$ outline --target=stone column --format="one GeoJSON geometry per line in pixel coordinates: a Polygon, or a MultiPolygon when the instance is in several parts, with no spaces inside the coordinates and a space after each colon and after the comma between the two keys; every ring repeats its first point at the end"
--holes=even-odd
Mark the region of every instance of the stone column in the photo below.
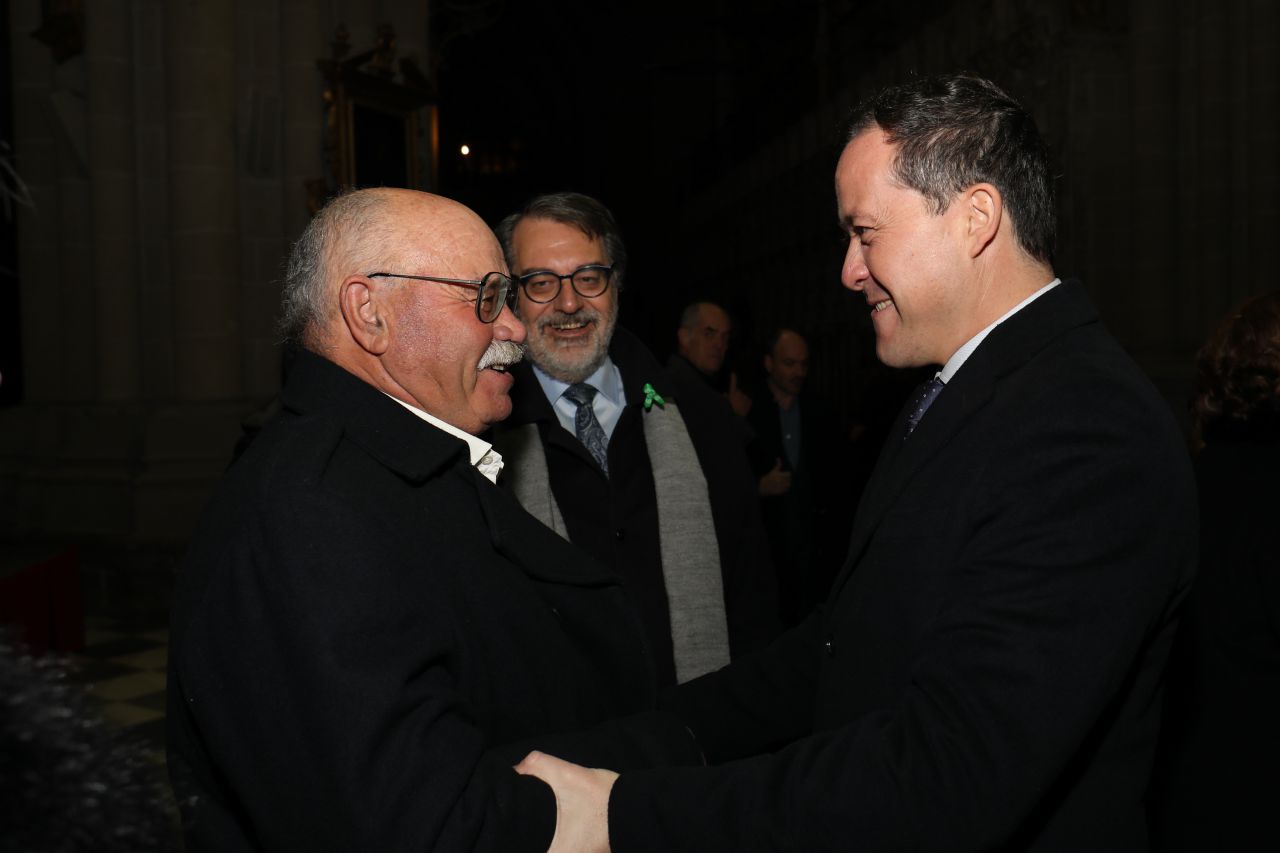
{"type": "Polygon", "coordinates": [[[52,59],[47,48],[29,35],[40,25],[41,4],[36,0],[14,0],[9,4],[10,44],[4,46],[13,74],[14,163],[30,192],[34,207],[17,207],[18,224],[17,235],[24,378],[27,401],[46,401],[59,398],[62,360],[56,350],[60,335],[58,196],[56,179],[60,169],[58,128],[49,102],[52,59]]]}
{"type": "Polygon", "coordinates": [[[315,0],[282,0],[280,9],[281,27],[281,78],[283,139],[282,200],[283,231],[289,243],[299,235],[311,217],[307,207],[306,181],[325,178],[322,158],[323,126],[322,79],[316,64],[317,60],[328,56],[331,33],[324,32],[315,0]]]}
{"type": "Polygon", "coordinates": [[[1122,300],[1128,309],[1124,324],[1132,347],[1145,351],[1157,346],[1173,325],[1174,292],[1184,254],[1177,248],[1183,244],[1180,229],[1179,196],[1183,188],[1177,179],[1179,142],[1177,70],[1178,66],[1177,13],[1160,0],[1136,0],[1132,8],[1131,58],[1133,118],[1132,209],[1140,214],[1132,218],[1131,249],[1133,256],[1133,280],[1127,284],[1131,296],[1122,300]]]}
{"type": "Polygon", "coordinates": [[[94,276],[91,284],[95,298],[97,396],[100,401],[135,400],[140,387],[139,360],[139,299],[137,257],[137,180],[135,158],[132,62],[132,17],[130,0],[100,0],[85,5],[88,102],[87,106],[94,276]]]}
{"type": "Polygon", "coordinates": [[[174,395],[181,400],[205,401],[226,400],[242,395],[239,301],[240,294],[235,190],[236,160],[235,131],[235,5],[217,0],[176,0],[165,7],[165,32],[168,114],[171,271],[173,290],[175,351],[174,395]]]}

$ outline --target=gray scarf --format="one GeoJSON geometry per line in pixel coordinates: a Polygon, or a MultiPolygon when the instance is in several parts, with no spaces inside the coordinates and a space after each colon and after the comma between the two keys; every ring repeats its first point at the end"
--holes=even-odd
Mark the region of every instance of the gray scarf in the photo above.
{"type": "MultiPolygon", "coordinates": [[[[656,490],[663,578],[667,595],[677,680],[681,684],[729,663],[728,634],[718,547],[705,479],[689,434],[672,400],[663,407],[656,406],[643,413],[644,433],[656,490]]],[[[551,489],[545,451],[541,445],[536,423],[505,431],[499,449],[504,459],[504,480],[525,509],[562,537],[568,539],[566,524],[551,489]]]]}

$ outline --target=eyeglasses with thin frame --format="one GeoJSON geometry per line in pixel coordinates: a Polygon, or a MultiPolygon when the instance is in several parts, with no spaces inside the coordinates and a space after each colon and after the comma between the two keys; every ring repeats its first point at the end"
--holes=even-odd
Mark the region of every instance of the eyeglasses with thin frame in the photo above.
{"type": "Polygon", "coordinates": [[[495,321],[508,301],[514,284],[513,280],[505,274],[498,272],[487,273],[481,280],[469,280],[429,276],[399,274],[386,272],[367,273],[368,278],[387,277],[432,282],[474,288],[477,292],[475,307],[477,318],[483,323],[489,324],[495,321]]]}
{"type": "Polygon", "coordinates": [[[595,264],[581,266],[569,275],[560,275],[548,270],[539,270],[524,274],[518,278],[518,282],[526,297],[536,303],[548,303],[556,299],[560,293],[564,281],[569,281],[574,291],[583,298],[591,298],[600,296],[608,289],[613,271],[611,266],[595,264]]]}

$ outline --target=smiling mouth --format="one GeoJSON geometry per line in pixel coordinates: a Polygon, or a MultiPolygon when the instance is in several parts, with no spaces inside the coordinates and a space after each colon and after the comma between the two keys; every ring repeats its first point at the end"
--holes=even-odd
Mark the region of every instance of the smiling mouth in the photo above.
{"type": "Polygon", "coordinates": [[[550,328],[556,331],[575,331],[586,327],[590,324],[590,320],[574,320],[570,321],[558,322],[549,324],[550,328]]]}
{"type": "Polygon", "coordinates": [[[871,312],[876,313],[881,312],[894,305],[893,299],[886,299],[871,305],[871,312]]]}

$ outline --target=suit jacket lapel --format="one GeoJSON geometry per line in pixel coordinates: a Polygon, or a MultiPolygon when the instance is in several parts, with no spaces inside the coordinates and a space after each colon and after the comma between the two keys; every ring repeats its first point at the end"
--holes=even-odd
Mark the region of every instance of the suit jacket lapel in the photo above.
{"type": "Polygon", "coordinates": [[[886,512],[916,475],[947,443],[966,421],[990,399],[994,385],[993,375],[980,347],[939,394],[914,432],[904,439],[901,435],[905,428],[906,410],[900,414],[872,474],[857,512],[848,556],[832,592],[837,592],[846,581],[886,512]]]}
{"type": "Polygon", "coordinates": [[[1079,282],[1065,282],[1048,292],[992,331],[937,397],[915,431],[904,440],[906,411],[901,412],[868,482],[855,519],[849,552],[831,593],[836,596],[847,581],[887,510],[928,460],[940,451],[965,422],[991,399],[998,378],[1026,363],[1039,349],[1065,331],[1096,320],[1096,315],[1079,282]]]}

